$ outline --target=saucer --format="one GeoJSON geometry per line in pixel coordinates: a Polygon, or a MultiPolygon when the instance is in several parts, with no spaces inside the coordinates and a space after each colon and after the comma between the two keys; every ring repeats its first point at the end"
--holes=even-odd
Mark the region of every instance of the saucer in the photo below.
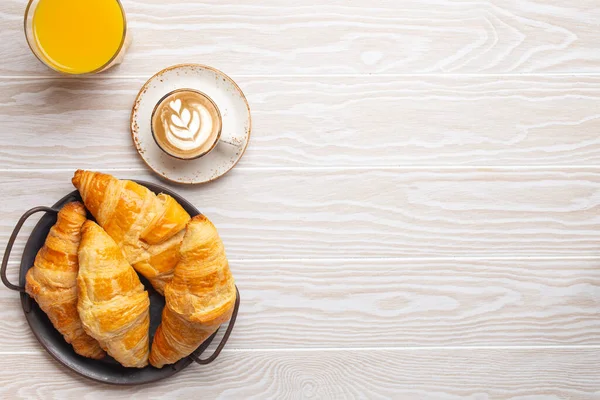
{"type": "Polygon", "coordinates": [[[222,72],[211,67],[197,64],[182,64],[166,68],[153,76],[143,85],[134,103],[131,116],[131,132],[136,149],[146,164],[155,172],[165,179],[175,183],[188,184],[197,184],[212,181],[226,174],[239,162],[247,147],[251,133],[251,117],[248,103],[243,93],[234,81],[222,72]],[[166,94],[176,90],[188,88],[201,91],[213,100],[220,111],[222,118],[222,129],[220,139],[212,151],[198,159],[184,160],[175,158],[165,153],[156,143],[152,135],[151,122],[152,113],[156,105],[166,94]]]}

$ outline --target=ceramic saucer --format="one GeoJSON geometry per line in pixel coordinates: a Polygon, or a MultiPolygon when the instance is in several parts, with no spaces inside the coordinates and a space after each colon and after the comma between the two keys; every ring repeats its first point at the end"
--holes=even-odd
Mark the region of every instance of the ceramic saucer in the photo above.
{"type": "Polygon", "coordinates": [[[247,147],[251,133],[251,117],[248,103],[243,93],[234,81],[222,72],[207,66],[195,64],[183,64],[167,68],[154,75],[142,87],[133,106],[131,118],[131,132],[136,149],[146,164],[159,175],[172,182],[186,184],[196,184],[208,182],[217,179],[229,171],[239,162],[247,147]],[[181,160],[170,156],[160,149],[153,137],[151,127],[151,116],[156,105],[166,94],[175,90],[184,88],[199,90],[211,98],[217,106],[222,116],[222,132],[218,143],[211,152],[199,158],[191,160],[181,160]]]}

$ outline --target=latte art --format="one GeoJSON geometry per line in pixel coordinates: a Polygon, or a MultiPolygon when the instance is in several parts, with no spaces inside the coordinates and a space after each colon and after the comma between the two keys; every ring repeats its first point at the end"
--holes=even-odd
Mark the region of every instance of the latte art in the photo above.
{"type": "Polygon", "coordinates": [[[161,149],[175,157],[185,159],[197,158],[212,150],[219,138],[221,130],[221,117],[218,109],[212,100],[202,93],[189,89],[183,89],[172,92],[160,101],[157,105],[152,116],[152,129],[155,140],[161,149]]]}

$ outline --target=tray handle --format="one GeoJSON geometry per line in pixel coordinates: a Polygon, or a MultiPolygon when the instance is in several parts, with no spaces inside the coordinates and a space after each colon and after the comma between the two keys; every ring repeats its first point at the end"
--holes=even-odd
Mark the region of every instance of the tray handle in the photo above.
{"type": "Polygon", "coordinates": [[[219,355],[223,349],[229,338],[231,334],[236,321],[240,303],[240,295],[238,289],[236,285],[236,298],[234,307],[232,315],[229,324],[221,341],[214,352],[211,356],[205,359],[200,359],[199,356],[203,353],[198,354],[192,353],[189,357],[197,363],[204,365],[209,364],[215,360],[219,355]]]}
{"type": "Polygon", "coordinates": [[[26,220],[32,215],[39,212],[49,212],[58,213],[58,211],[50,207],[40,206],[41,207],[36,207],[29,210],[20,218],[15,227],[10,237],[3,257],[2,262],[0,269],[0,273],[1,279],[4,285],[9,289],[21,292],[25,292],[25,288],[13,284],[7,279],[6,272],[8,263],[13,246],[18,234],[26,220]]]}

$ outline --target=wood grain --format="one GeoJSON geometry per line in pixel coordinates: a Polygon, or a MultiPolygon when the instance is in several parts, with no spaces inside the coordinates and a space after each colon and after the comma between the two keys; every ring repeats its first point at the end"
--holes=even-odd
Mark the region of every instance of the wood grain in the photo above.
{"type": "MultiPolygon", "coordinates": [[[[600,14],[596,0],[583,0],[568,2],[556,0],[518,1],[498,0],[493,2],[483,1],[413,0],[400,2],[393,0],[328,1],[306,0],[299,3],[281,0],[253,1],[171,1],[166,12],[163,0],[125,1],[124,2],[134,40],[124,64],[114,69],[112,75],[149,75],[166,66],[183,62],[198,62],[218,67],[231,74],[261,74],[401,73],[546,72],[600,72],[600,54],[596,51],[600,36],[597,24],[600,14]]],[[[23,0],[4,0],[0,17],[0,30],[3,43],[0,75],[52,75],[30,53],[24,37],[22,23],[25,5],[23,0]]]]}
{"type": "Polygon", "coordinates": [[[204,367],[193,365],[172,378],[157,383],[132,387],[116,387],[90,381],[72,374],[45,354],[4,356],[0,360],[3,373],[0,377],[0,395],[4,398],[37,398],[41,399],[72,398],[91,399],[96,397],[135,400],[162,398],[186,398],[201,394],[202,398],[236,399],[243,398],[270,399],[304,399],[308,398],[339,399],[372,399],[407,398],[453,400],[461,398],[476,399],[563,399],[584,400],[597,398],[600,375],[600,349],[531,349],[527,350],[509,349],[466,351],[461,349],[405,350],[346,351],[272,352],[225,352],[213,364],[204,367]]]}
{"type": "MultiPolygon", "coordinates": [[[[481,346],[600,345],[600,261],[593,260],[537,259],[520,260],[418,259],[365,260],[246,261],[231,259],[231,267],[241,292],[242,304],[234,333],[228,343],[227,349],[255,349],[348,347],[481,346]]],[[[19,295],[2,288],[0,292],[0,352],[21,351],[43,351],[29,330],[21,309],[19,295]]],[[[13,264],[10,268],[12,276],[18,268],[13,264]]]]}
{"type": "MultiPolygon", "coordinates": [[[[600,165],[600,115],[597,105],[600,100],[600,77],[574,77],[486,77],[356,78],[240,78],[239,83],[248,96],[253,112],[253,133],[250,147],[238,167],[299,167],[483,165],[600,165]]],[[[143,79],[87,80],[61,79],[12,80],[0,79],[0,168],[98,168],[138,168],[143,165],[132,144],[129,128],[130,109],[139,88],[143,83],[143,79]]]]}
{"type": "MultiPolygon", "coordinates": [[[[236,169],[224,178],[203,186],[178,186],[173,189],[193,203],[212,220],[220,230],[230,257],[236,259],[335,258],[373,257],[494,256],[527,257],[578,256],[585,257],[600,256],[600,197],[598,193],[600,173],[596,168],[568,169],[462,169],[420,170],[390,169],[305,170],[268,170],[236,169]]],[[[35,206],[52,204],[73,189],[70,182],[73,170],[0,172],[4,196],[0,206],[0,243],[5,243],[15,223],[25,210],[35,206]]],[[[118,177],[156,181],[152,174],[144,170],[132,171],[110,171],[118,177]]],[[[16,249],[22,248],[22,239],[16,249]]]]}

